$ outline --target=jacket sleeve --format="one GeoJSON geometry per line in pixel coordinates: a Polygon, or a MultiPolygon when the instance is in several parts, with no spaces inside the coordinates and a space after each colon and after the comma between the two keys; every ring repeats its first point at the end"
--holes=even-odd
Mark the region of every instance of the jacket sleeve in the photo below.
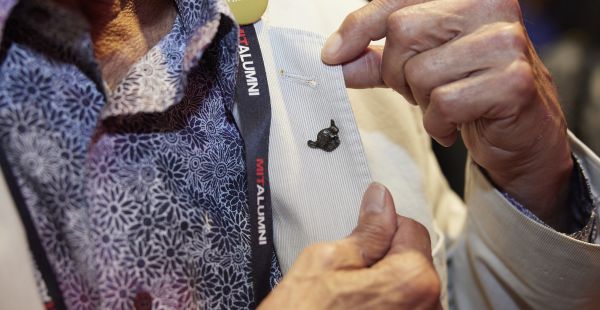
{"type": "Polygon", "coordinates": [[[33,266],[24,229],[20,219],[1,170],[0,171],[0,267],[0,309],[42,309],[43,304],[36,285],[33,266]]]}
{"type": "MultiPolygon", "coordinates": [[[[451,304],[458,309],[473,309],[496,308],[502,309],[525,308],[588,309],[600,307],[600,298],[597,282],[600,277],[600,245],[580,241],[555,231],[527,217],[507,201],[503,195],[492,186],[474,163],[470,161],[467,165],[466,198],[467,206],[467,215],[463,230],[457,241],[449,251],[449,269],[451,304]]],[[[590,183],[594,204],[597,209],[597,190],[600,186],[600,160],[571,134],[573,152],[578,157],[584,173],[590,183]]]]}

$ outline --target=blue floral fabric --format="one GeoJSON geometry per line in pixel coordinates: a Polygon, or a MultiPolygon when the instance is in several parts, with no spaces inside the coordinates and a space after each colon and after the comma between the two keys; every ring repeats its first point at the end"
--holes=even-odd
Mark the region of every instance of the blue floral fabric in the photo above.
{"type": "MultiPolygon", "coordinates": [[[[243,142],[231,114],[237,64],[237,27],[231,22],[225,0],[177,0],[178,16],[171,32],[132,67],[127,75],[112,92],[106,89],[94,61],[90,38],[83,18],[43,0],[22,0],[8,16],[11,1],[0,0],[0,30],[4,29],[0,61],[0,141],[59,285],[65,303],[69,309],[133,309],[136,296],[141,292],[151,295],[153,309],[220,309],[249,308],[253,305],[250,238],[243,142]]],[[[273,255],[272,286],[281,276],[276,259],[273,255]]]]}

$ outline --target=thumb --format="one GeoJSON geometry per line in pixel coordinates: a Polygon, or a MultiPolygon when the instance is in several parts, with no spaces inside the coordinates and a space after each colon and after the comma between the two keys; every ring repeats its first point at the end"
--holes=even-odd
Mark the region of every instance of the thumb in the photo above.
{"type": "Polygon", "coordinates": [[[393,200],[388,190],[382,185],[378,183],[372,183],[364,194],[362,202],[357,226],[352,233],[345,241],[352,243],[355,248],[357,248],[361,255],[365,266],[370,266],[381,259],[389,250],[397,228],[397,222],[396,213],[393,200]]]}
{"type": "Polygon", "coordinates": [[[381,72],[381,67],[383,52],[383,46],[370,46],[357,58],[342,65],[346,87],[353,88],[362,88],[383,87],[385,86],[381,72]]]}
{"type": "Polygon", "coordinates": [[[411,5],[421,3],[428,0],[373,0],[361,8],[348,15],[337,30],[327,40],[322,50],[321,57],[326,64],[334,65],[344,63],[353,59],[360,55],[372,40],[377,40],[382,38],[386,35],[387,20],[390,15],[395,11],[411,5]]]}

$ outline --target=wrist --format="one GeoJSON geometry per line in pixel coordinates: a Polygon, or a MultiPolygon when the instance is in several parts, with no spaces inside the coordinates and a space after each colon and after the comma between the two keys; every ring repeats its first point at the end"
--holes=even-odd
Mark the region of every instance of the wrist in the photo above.
{"type": "Polygon", "coordinates": [[[546,147],[542,151],[534,153],[525,160],[513,162],[513,168],[486,172],[491,181],[500,189],[512,197],[535,215],[542,221],[556,230],[563,232],[567,231],[573,216],[569,210],[568,201],[571,177],[574,165],[569,144],[565,132],[564,139],[558,139],[552,143],[545,141],[546,147]]]}

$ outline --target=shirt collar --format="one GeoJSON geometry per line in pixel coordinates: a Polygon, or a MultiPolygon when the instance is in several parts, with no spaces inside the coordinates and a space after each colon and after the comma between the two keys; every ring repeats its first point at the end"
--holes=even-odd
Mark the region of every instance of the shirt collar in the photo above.
{"type": "Polygon", "coordinates": [[[62,62],[75,64],[85,74],[98,85],[102,85],[101,76],[94,57],[88,23],[82,15],[76,14],[52,1],[42,0],[24,0],[20,1],[8,0],[13,3],[10,7],[12,11],[9,15],[7,7],[0,7],[0,16],[6,16],[5,20],[0,20],[0,28],[4,28],[3,39],[12,42],[22,44],[52,59],[62,62]]]}
{"type": "MultiPolygon", "coordinates": [[[[189,73],[199,64],[205,51],[215,39],[224,40],[223,45],[230,47],[223,50],[221,58],[236,59],[237,36],[238,30],[228,6],[225,0],[175,0],[178,11],[176,26],[169,35],[179,36],[181,53],[180,63],[173,68],[174,64],[167,61],[162,41],[141,59],[161,57],[165,58],[162,64],[170,67],[157,69],[162,70],[170,70],[172,74],[163,88],[143,82],[132,94],[131,88],[124,87],[125,91],[116,89],[112,94],[108,94],[103,84],[99,70],[94,58],[88,23],[83,16],[47,0],[0,0],[0,40],[4,39],[23,40],[28,46],[54,58],[75,64],[107,94],[107,102],[102,114],[102,118],[139,113],[152,113],[164,111],[182,99],[189,73]],[[173,95],[171,96],[161,96],[161,92],[173,95]],[[16,27],[5,27],[13,22],[16,27]],[[135,94],[144,94],[144,96],[135,96],[135,94]],[[30,35],[20,35],[25,33],[30,35]]],[[[132,77],[131,73],[123,80],[122,84],[132,77]]],[[[232,79],[226,83],[235,83],[232,79]]],[[[134,66],[143,65],[138,62],[134,66]]]]}

